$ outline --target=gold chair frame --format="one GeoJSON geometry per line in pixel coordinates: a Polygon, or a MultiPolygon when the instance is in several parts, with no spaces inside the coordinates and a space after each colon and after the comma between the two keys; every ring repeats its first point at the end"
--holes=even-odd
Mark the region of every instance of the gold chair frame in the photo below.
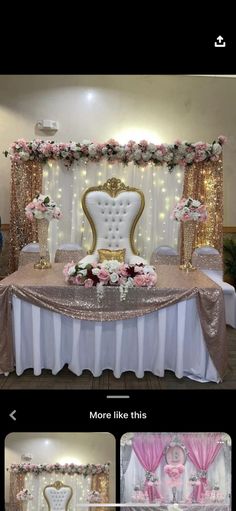
{"type": "Polygon", "coordinates": [[[73,495],[73,490],[71,486],[63,484],[61,481],[56,481],[52,484],[46,485],[43,491],[43,494],[48,506],[49,511],[51,511],[51,507],[45,492],[47,488],[56,488],[54,489],[59,490],[62,488],[68,488],[71,490],[71,494],[68,501],[66,505],[66,511],[68,510],[69,503],[73,495]]]}
{"type": "Polygon", "coordinates": [[[145,199],[144,195],[142,191],[136,188],[127,186],[119,179],[112,177],[106,181],[103,185],[96,186],[88,188],[84,193],[82,197],[82,207],[85,214],[90,225],[92,232],[93,238],[91,247],[87,254],[93,254],[96,248],[97,242],[97,234],[95,225],[91,216],[87,208],[86,201],[87,196],[90,192],[97,191],[102,191],[108,193],[112,197],[116,197],[123,192],[129,191],[130,192],[135,192],[139,194],[141,199],[140,207],[131,227],[129,236],[130,240],[131,249],[134,255],[139,255],[139,251],[135,248],[134,235],[135,229],[138,222],[143,212],[145,205],[145,199]]]}

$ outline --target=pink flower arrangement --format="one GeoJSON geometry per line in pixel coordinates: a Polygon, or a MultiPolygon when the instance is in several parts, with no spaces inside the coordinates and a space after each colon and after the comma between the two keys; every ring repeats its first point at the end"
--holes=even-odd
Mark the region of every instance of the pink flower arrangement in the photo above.
{"type": "Polygon", "coordinates": [[[62,215],[60,209],[52,199],[48,195],[37,194],[33,201],[26,206],[25,211],[27,218],[32,221],[34,218],[41,219],[45,218],[49,221],[52,219],[60,219],[62,215]]]}
{"type": "Polygon", "coordinates": [[[96,491],[89,491],[88,494],[88,502],[93,503],[100,503],[102,502],[102,498],[100,492],[96,491]]]}
{"type": "Polygon", "coordinates": [[[222,153],[222,147],[226,142],[226,137],[220,135],[217,140],[211,144],[200,142],[194,143],[182,142],[178,140],[173,144],[154,144],[142,139],[139,143],[131,140],[126,144],[122,145],[114,139],[110,139],[104,143],[96,143],[86,139],[82,142],[56,143],[52,141],[38,140],[38,139],[28,142],[23,139],[19,139],[12,144],[9,150],[3,152],[6,157],[9,155],[13,163],[32,161],[46,162],[50,159],[61,159],[68,168],[75,160],[90,161],[99,161],[104,158],[110,162],[122,163],[125,165],[132,161],[135,165],[144,167],[150,163],[157,165],[166,163],[171,172],[176,164],[184,167],[190,165],[195,162],[208,161],[217,161],[222,153]]]}
{"type": "Polygon", "coordinates": [[[176,205],[171,215],[171,219],[173,220],[186,222],[187,221],[191,221],[202,222],[207,220],[207,210],[205,205],[201,204],[201,202],[190,197],[188,199],[182,198],[180,202],[176,205]]]}
{"type": "Polygon", "coordinates": [[[33,499],[33,495],[31,493],[28,489],[25,489],[21,490],[21,491],[17,493],[16,498],[17,500],[22,501],[29,501],[33,499]]]}
{"type": "Polygon", "coordinates": [[[140,264],[141,265],[130,265],[113,260],[95,264],[79,263],[75,264],[74,262],[69,263],[64,267],[63,272],[66,281],[70,284],[80,285],[89,288],[97,285],[97,292],[103,294],[102,287],[105,286],[119,286],[120,288],[121,300],[125,300],[129,288],[134,287],[146,287],[150,288],[155,286],[157,281],[157,274],[152,266],[140,264]]]}

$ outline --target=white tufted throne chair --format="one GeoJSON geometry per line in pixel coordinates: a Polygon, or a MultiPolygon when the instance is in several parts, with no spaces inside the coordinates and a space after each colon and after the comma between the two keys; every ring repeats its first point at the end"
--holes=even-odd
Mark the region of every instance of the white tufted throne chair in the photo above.
{"type": "Polygon", "coordinates": [[[104,185],[89,188],[85,192],[82,199],[82,205],[83,209],[92,229],[93,239],[91,248],[87,255],[79,262],[88,263],[98,262],[98,249],[105,249],[114,250],[125,249],[125,262],[131,264],[142,263],[146,264],[148,262],[139,256],[134,244],[134,233],[136,225],[143,211],[145,203],[143,192],[137,189],[126,186],[121,180],[114,177],[107,181],[104,185]]]}
{"type": "Polygon", "coordinates": [[[67,511],[69,503],[72,497],[73,491],[71,487],[66,485],[59,481],[57,481],[51,485],[47,485],[44,489],[44,496],[48,506],[48,511],[67,511]]]}

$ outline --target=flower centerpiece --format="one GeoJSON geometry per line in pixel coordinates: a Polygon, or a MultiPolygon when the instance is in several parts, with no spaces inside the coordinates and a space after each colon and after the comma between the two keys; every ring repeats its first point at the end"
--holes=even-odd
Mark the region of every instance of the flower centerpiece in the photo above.
{"type": "Polygon", "coordinates": [[[51,265],[47,260],[46,262],[47,246],[48,228],[49,222],[53,219],[60,219],[62,215],[60,209],[52,199],[47,195],[37,193],[36,197],[26,206],[25,211],[27,218],[31,221],[36,220],[38,233],[40,252],[40,262],[33,266],[37,269],[46,269],[51,267],[51,265]]]}
{"type": "Polygon", "coordinates": [[[17,500],[22,501],[28,501],[33,499],[33,495],[31,493],[28,489],[24,489],[20,491],[16,496],[17,500]]]}
{"type": "Polygon", "coordinates": [[[26,511],[27,509],[27,505],[30,500],[33,500],[33,496],[29,490],[28,489],[24,489],[17,493],[16,498],[17,500],[22,502],[22,507],[23,511],[26,511]]]}
{"type": "Polygon", "coordinates": [[[102,502],[102,498],[100,492],[93,490],[95,491],[89,491],[88,494],[88,502],[93,503],[100,503],[102,502]]]}
{"type": "Polygon", "coordinates": [[[90,288],[96,285],[99,298],[101,298],[104,290],[104,286],[119,286],[120,292],[120,299],[121,301],[125,300],[129,289],[134,288],[146,287],[150,288],[156,285],[157,279],[156,272],[152,266],[140,264],[131,265],[113,260],[108,261],[106,260],[101,263],[93,263],[95,264],[79,263],[75,264],[74,262],[68,263],[64,268],[63,272],[66,282],[90,288]]]}
{"type": "Polygon", "coordinates": [[[206,206],[199,201],[190,197],[188,198],[182,198],[180,202],[175,206],[173,211],[171,215],[171,219],[179,222],[183,222],[184,249],[184,264],[180,266],[180,268],[189,271],[195,270],[191,263],[191,261],[195,232],[196,222],[203,222],[207,220],[207,211],[206,206]]]}
{"type": "Polygon", "coordinates": [[[148,501],[148,498],[138,484],[134,488],[134,493],[131,498],[132,502],[136,502],[140,503],[148,501]]]}

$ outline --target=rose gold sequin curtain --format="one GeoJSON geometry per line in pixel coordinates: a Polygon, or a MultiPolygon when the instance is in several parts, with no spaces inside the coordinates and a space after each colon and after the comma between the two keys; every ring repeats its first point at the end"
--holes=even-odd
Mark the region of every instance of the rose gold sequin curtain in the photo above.
{"type": "Polygon", "coordinates": [[[25,215],[25,206],[34,198],[36,191],[42,191],[42,164],[37,162],[12,163],[11,172],[11,192],[10,215],[10,236],[9,259],[9,271],[13,272],[18,268],[19,254],[23,246],[37,239],[36,223],[28,220],[25,215]]]}
{"type": "MultiPolygon", "coordinates": [[[[223,245],[223,162],[221,157],[217,162],[206,162],[196,163],[186,168],[184,178],[183,197],[190,197],[199,200],[207,205],[208,214],[208,218],[206,222],[202,222],[196,223],[196,229],[195,238],[193,244],[193,248],[206,245],[214,246],[222,255],[223,245]]],[[[181,260],[183,263],[183,232],[181,232],[181,260]]]]}
{"type": "MultiPolygon", "coordinates": [[[[91,487],[91,491],[98,491],[100,494],[102,498],[102,503],[109,503],[109,474],[96,474],[92,475],[91,487]]],[[[106,511],[106,508],[103,508],[99,507],[101,508],[95,508],[97,509],[93,511],[106,511]]]]}
{"type": "Polygon", "coordinates": [[[24,489],[24,481],[25,475],[20,473],[15,474],[17,473],[10,472],[10,478],[9,499],[9,511],[22,511],[22,502],[17,500],[16,497],[17,493],[24,489]]]}

